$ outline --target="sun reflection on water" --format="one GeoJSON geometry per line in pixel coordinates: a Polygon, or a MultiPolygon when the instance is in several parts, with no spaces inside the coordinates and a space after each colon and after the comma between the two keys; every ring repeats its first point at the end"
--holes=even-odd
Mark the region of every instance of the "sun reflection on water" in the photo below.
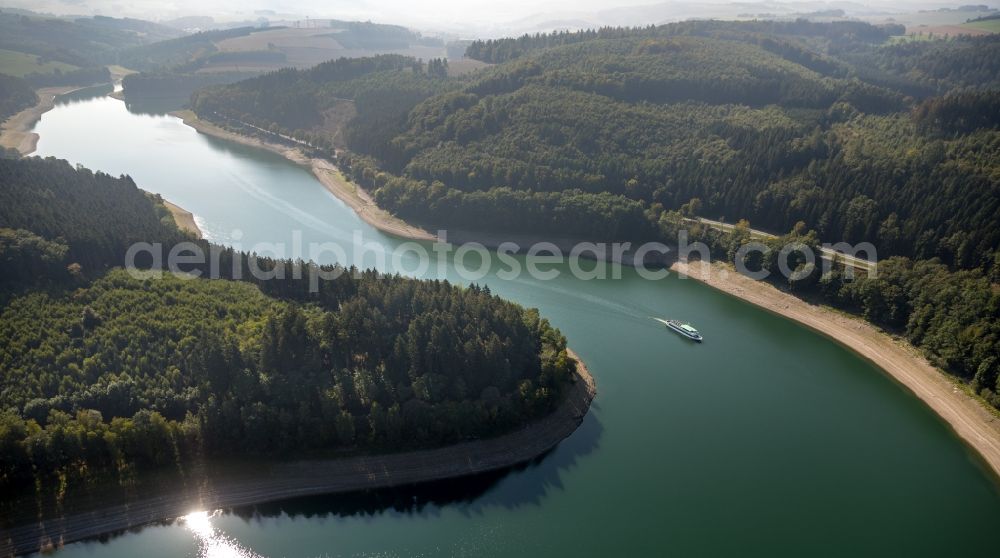
{"type": "Polygon", "coordinates": [[[263,558],[258,554],[242,546],[236,541],[231,539],[213,526],[212,519],[221,515],[221,509],[213,512],[203,511],[195,511],[181,517],[180,521],[190,530],[197,540],[199,548],[199,558],[263,558]]]}

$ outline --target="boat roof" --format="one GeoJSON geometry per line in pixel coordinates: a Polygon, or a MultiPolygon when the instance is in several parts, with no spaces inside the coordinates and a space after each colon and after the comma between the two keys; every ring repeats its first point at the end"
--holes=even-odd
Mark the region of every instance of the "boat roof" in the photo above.
{"type": "Polygon", "coordinates": [[[695,333],[699,333],[696,329],[691,326],[687,324],[681,324],[680,327],[686,331],[688,332],[695,333]]]}

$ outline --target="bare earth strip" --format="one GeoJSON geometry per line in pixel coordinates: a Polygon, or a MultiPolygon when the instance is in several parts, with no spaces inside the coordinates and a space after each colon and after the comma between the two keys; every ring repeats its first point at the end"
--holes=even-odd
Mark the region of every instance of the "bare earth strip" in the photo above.
{"type": "Polygon", "coordinates": [[[0,145],[7,148],[16,149],[23,155],[27,155],[35,151],[39,136],[31,131],[37,121],[41,118],[42,114],[53,108],[55,98],[59,95],[73,91],[79,87],[68,86],[43,88],[36,91],[39,101],[36,105],[20,112],[12,116],[5,121],[0,129],[0,145]]]}
{"type": "Polygon", "coordinates": [[[672,266],[672,270],[705,283],[717,289],[802,324],[835,340],[878,366],[922,400],[945,421],[949,424],[960,438],[979,453],[994,474],[1000,477],[1000,419],[980,401],[970,395],[924,357],[910,343],[895,339],[867,322],[824,307],[811,304],[764,282],[751,279],[720,263],[709,264],[676,262],[672,266]]]}
{"type": "Polygon", "coordinates": [[[195,221],[192,213],[166,200],[163,200],[164,205],[170,212],[177,226],[182,230],[190,233],[198,238],[202,238],[202,233],[195,221]]]}
{"type": "Polygon", "coordinates": [[[570,350],[570,355],[577,360],[577,373],[562,403],[552,413],[520,430],[495,438],[466,442],[437,449],[336,459],[264,463],[254,466],[252,471],[239,474],[223,469],[217,472],[206,471],[196,479],[190,479],[181,486],[165,486],[155,494],[144,494],[126,503],[107,505],[88,511],[67,512],[60,517],[39,520],[26,510],[26,517],[10,518],[4,522],[14,526],[0,533],[0,557],[56,547],[75,541],[182,516],[196,510],[210,510],[250,505],[302,496],[341,493],[409,485],[428,481],[449,479],[503,469],[529,461],[546,453],[575,431],[583,420],[596,393],[595,382],[583,362],[570,350]]]}
{"type": "Polygon", "coordinates": [[[379,207],[364,189],[348,180],[333,164],[328,161],[316,158],[311,160],[311,168],[313,173],[318,179],[331,193],[349,206],[367,223],[385,233],[399,237],[417,240],[434,240],[435,236],[425,230],[405,222],[379,207]]]}
{"type": "Polygon", "coordinates": [[[399,237],[418,240],[434,240],[434,236],[425,230],[405,222],[379,207],[364,189],[348,181],[332,163],[320,158],[310,158],[297,148],[266,141],[228,131],[210,122],[198,118],[192,111],[184,110],[170,113],[183,120],[185,124],[204,134],[249,146],[271,151],[280,155],[295,163],[310,169],[319,181],[334,195],[349,206],[368,224],[385,233],[399,237]]]}

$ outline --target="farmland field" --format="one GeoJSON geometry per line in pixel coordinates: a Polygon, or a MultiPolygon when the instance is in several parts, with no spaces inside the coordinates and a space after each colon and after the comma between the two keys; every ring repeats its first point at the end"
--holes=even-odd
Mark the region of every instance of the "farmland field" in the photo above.
{"type": "Polygon", "coordinates": [[[969,22],[963,25],[963,27],[973,28],[989,32],[990,33],[1000,33],[1000,19],[993,19],[987,20],[969,22]]]}
{"type": "Polygon", "coordinates": [[[65,71],[75,70],[78,67],[68,64],[55,61],[39,62],[38,56],[21,52],[3,49],[0,49],[0,73],[20,77],[33,73],[51,73],[56,70],[65,71]]]}
{"type": "Polygon", "coordinates": [[[489,66],[489,64],[476,60],[468,58],[460,58],[456,59],[449,59],[448,62],[449,66],[448,73],[451,76],[457,76],[466,74],[472,72],[481,68],[489,66]]]}
{"type": "Polygon", "coordinates": [[[396,53],[426,60],[433,58],[444,57],[446,53],[444,48],[412,44],[403,48],[347,48],[340,43],[335,36],[342,30],[334,28],[279,28],[254,32],[244,36],[230,38],[216,43],[221,52],[274,51],[283,52],[286,56],[286,61],[279,63],[249,63],[235,64],[230,62],[210,63],[203,67],[199,72],[244,71],[250,68],[261,71],[280,68],[284,66],[307,67],[329,60],[342,57],[361,57],[384,53],[396,53]]]}

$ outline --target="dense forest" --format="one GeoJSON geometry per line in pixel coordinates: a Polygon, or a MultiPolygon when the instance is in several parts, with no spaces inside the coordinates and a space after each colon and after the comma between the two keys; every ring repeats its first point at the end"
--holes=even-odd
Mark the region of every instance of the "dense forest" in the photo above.
{"type": "MultiPolygon", "coordinates": [[[[27,230],[43,238],[68,245],[67,262],[77,264],[81,273],[96,279],[106,268],[125,265],[124,256],[129,246],[136,242],[155,241],[171,244],[184,238],[177,230],[169,213],[157,211],[157,201],[138,188],[129,177],[116,177],[82,168],[78,169],[66,163],[50,159],[27,158],[20,160],[0,160],[0,227],[27,230]]],[[[14,270],[6,266],[3,273],[14,270]]]]}
{"type": "MultiPolygon", "coordinates": [[[[811,242],[872,242],[885,262],[885,276],[847,280],[842,270],[824,277],[814,274],[787,287],[849,310],[910,339],[941,366],[963,378],[996,405],[1000,333],[996,285],[1000,280],[1000,134],[998,127],[1000,36],[895,43],[887,40],[902,29],[855,22],[799,22],[687,22],[658,26],[547,34],[470,43],[466,56],[495,64],[469,76],[437,78],[426,96],[398,97],[393,119],[358,110],[343,127],[309,129],[310,142],[325,149],[335,145],[339,164],[351,178],[371,191],[378,204],[406,219],[431,226],[572,236],[589,240],[676,241],[678,229],[692,216],[751,222],[755,228],[779,232],[793,230],[811,242]],[[323,142],[323,136],[341,138],[345,143],[323,142]]],[[[333,95],[363,103],[353,83],[397,83],[415,79],[417,70],[401,66],[360,75],[299,72],[293,76],[275,74],[195,94],[192,104],[201,117],[291,133],[316,119],[333,95]]],[[[720,257],[733,258],[736,236],[694,226],[720,257]]]]}
{"type": "Polygon", "coordinates": [[[955,88],[966,87],[1000,88],[1000,36],[992,34],[977,37],[961,36],[951,40],[901,42],[877,48],[842,48],[836,51],[836,55],[846,60],[864,79],[896,88],[910,95],[943,94],[955,88]]]}
{"type": "MultiPolygon", "coordinates": [[[[595,40],[547,49],[485,71],[461,89],[426,101],[410,111],[408,129],[396,136],[376,162],[385,171],[400,177],[408,187],[384,192],[381,200],[400,214],[445,223],[461,198],[460,214],[475,210],[474,194],[507,187],[520,191],[601,192],[676,210],[693,198],[701,199],[704,216],[749,220],[760,229],[782,231],[803,220],[827,241],[875,241],[882,253],[923,259],[937,257],[956,267],[991,269],[1000,243],[1000,199],[996,194],[996,127],[990,121],[964,119],[962,134],[932,133],[905,94],[852,77],[828,77],[750,42],[690,36],[664,38],[595,40]]],[[[996,75],[990,69],[973,63],[955,88],[981,74],[996,75]]],[[[987,110],[995,92],[987,89],[967,111],[987,110]]],[[[631,229],[608,223],[602,230],[631,229]]],[[[536,228],[544,228],[547,218],[541,215],[536,228]]]]}
{"type": "Polygon", "coordinates": [[[469,77],[454,79],[408,69],[402,57],[331,62],[307,71],[285,71],[197,93],[191,102],[200,116],[245,123],[305,139],[315,146],[347,148],[342,160],[353,178],[372,190],[380,203],[405,218],[428,223],[573,234],[593,230],[596,237],[636,238],[650,229],[633,218],[656,205],[675,210],[697,197],[705,217],[749,220],[760,229],[782,231],[803,220],[826,241],[875,241],[881,254],[940,259],[951,267],[991,271],[1000,248],[1000,202],[995,185],[997,127],[993,112],[1000,40],[993,36],[883,46],[894,29],[853,22],[826,24],[799,22],[691,22],[655,27],[530,36],[471,43],[468,55],[489,61],[506,61],[469,77]],[[343,99],[353,99],[358,110],[346,124],[327,117],[343,99]],[[393,109],[360,110],[363,104],[382,105],[382,99],[393,99],[393,109]],[[874,66],[886,77],[876,83],[865,78],[874,66]],[[928,95],[913,97],[914,90],[927,89],[928,95]]]}
{"type": "Polygon", "coordinates": [[[882,43],[892,36],[905,34],[905,28],[900,25],[874,26],[863,22],[845,21],[823,23],[801,19],[794,21],[762,20],[732,22],[695,20],[665,25],[627,28],[615,27],[606,27],[594,30],[572,31],[557,31],[547,34],[527,34],[520,37],[472,41],[464,54],[470,58],[491,63],[501,63],[547,48],[603,39],[646,38],[674,35],[695,35],[724,37],[736,35],[741,39],[755,40],[763,36],[793,36],[806,39],[813,43],[841,45],[853,45],[859,42],[870,43],[882,43]]]}
{"type": "Polygon", "coordinates": [[[0,73],[0,124],[9,117],[21,111],[34,105],[38,99],[34,90],[28,82],[20,78],[0,73]]]}
{"type": "Polygon", "coordinates": [[[408,113],[417,103],[455,86],[446,76],[446,63],[436,59],[425,65],[411,58],[398,55],[382,55],[373,57],[332,60],[306,70],[288,68],[243,81],[238,84],[207,88],[192,95],[191,106],[201,116],[246,131],[240,125],[247,124],[303,140],[328,150],[349,143],[358,149],[373,153],[384,153],[388,143],[405,125],[408,113]]]}
{"type": "MultiPolygon", "coordinates": [[[[128,177],[110,177],[54,159],[0,160],[0,274],[0,492],[11,492],[59,478],[56,486],[167,465],[184,467],[202,457],[245,455],[287,457],[426,447],[500,434],[544,414],[557,403],[576,365],[567,355],[565,338],[535,312],[506,301],[477,286],[462,288],[443,281],[420,281],[366,271],[329,267],[317,293],[309,290],[311,275],[322,270],[296,262],[260,260],[200,241],[203,250],[218,254],[224,279],[208,280],[189,276],[137,277],[119,268],[128,244],[139,240],[171,246],[188,238],[179,232],[159,200],[139,190],[128,177]],[[286,279],[254,279],[250,265],[269,270],[287,268],[286,279]]],[[[189,272],[208,272],[205,266],[191,265],[189,272]]]]}

